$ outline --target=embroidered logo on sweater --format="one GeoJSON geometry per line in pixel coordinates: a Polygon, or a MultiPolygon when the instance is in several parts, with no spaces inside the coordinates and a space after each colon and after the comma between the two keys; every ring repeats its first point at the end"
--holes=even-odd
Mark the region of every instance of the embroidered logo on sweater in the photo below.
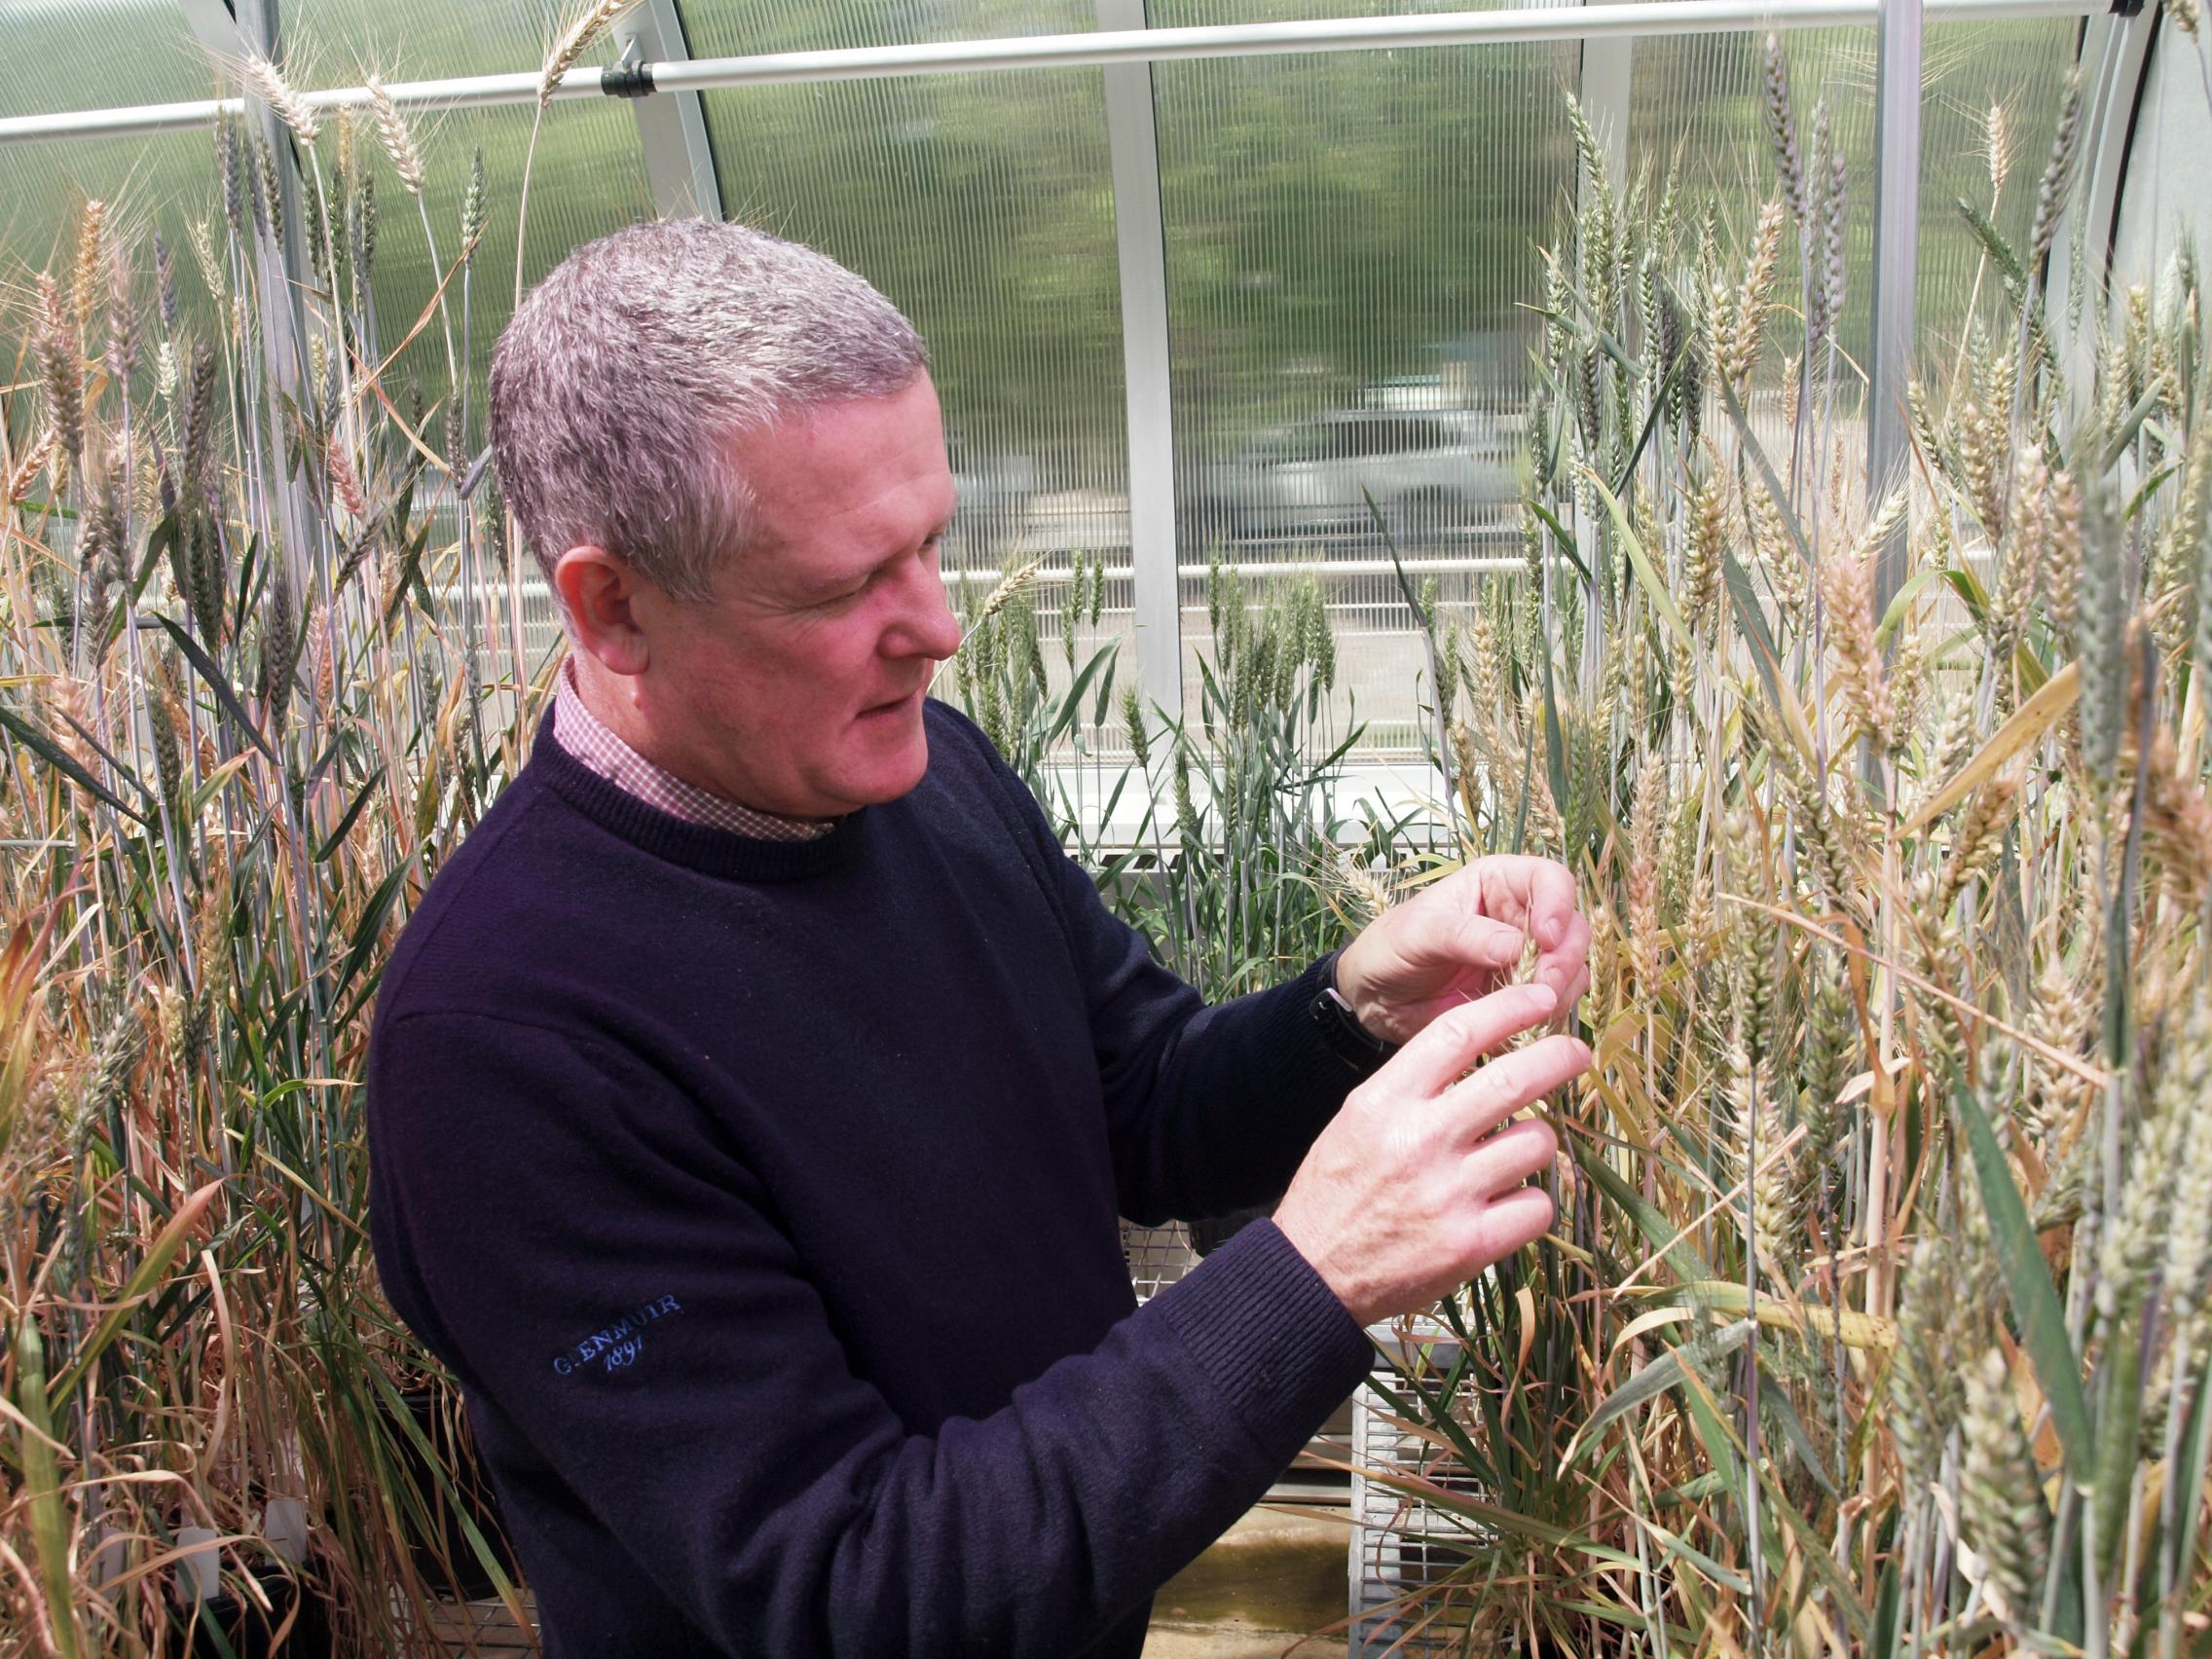
{"type": "Polygon", "coordinates": [[[605,1327],[573,1343],[553,1358],[552,1367],[557,1376],[567,1377],[594,1365],[610,1375],[635,1363],[643,1350],[646,1326],[682,1311],[680,1303],[672,1293],[626,1310],[605,1327]]]}

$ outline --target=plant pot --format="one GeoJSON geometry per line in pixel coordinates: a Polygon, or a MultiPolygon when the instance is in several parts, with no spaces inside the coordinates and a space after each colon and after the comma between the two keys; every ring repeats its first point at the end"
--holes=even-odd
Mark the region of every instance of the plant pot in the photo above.
{"type": "Polygon", "coordinates": [[[462,1522],[463,1514],[482,1535],[502,1571],[512,1580],[515,1568],[497,1496],[464,1429],[440,1410],[440,1391],[427,1382],[400,1387],[412,1423],[387,1422],[393,1458],[420,1493],[432,1522],[426,1535],[417,1536],[411,1523],[407,1542],[415,1570],[433,1591],[448,1592],[464,1601],[495,1594],[495,1587],[471,1544],[462,1522]],[[445,1482],[418,1447],[416,1433],[429,1445],[448,1478],[445,1482]]]}
{"type": "MultiPolygon", "coordinates": [[[[322,1600],[275,1564],[251,1569],[251,1575],[269,1603],[266,1611],[251,1595],[234,1588],[179,1601],[173,1617],[190,1632],[189,1652],[197,1659],[329,1659],[334,1652],[331,1631],[322,1600]]],[[[179,1584],[188,1588],[196,1575],[188,1571],[179,1584]]]]}

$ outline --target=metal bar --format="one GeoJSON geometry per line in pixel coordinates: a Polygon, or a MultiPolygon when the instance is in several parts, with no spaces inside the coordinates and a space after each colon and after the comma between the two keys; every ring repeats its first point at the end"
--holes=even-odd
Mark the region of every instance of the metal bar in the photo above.
{"type": "MultiPolygon", "coordinates": [[[[259,313],[266,368],[276,389],[296,404],[303,402],[302,383],[307,371],[307,325],[303,295],[309,285],[302,229],[301,176],[290,161],[294,154],[292,132],[267,104],[251,98],[249,119],[265,141],[272,159],[283,222],[280,233],[271,238],[251,236],[262,297],[259,313]]],[[[308,535],[310,519],[305,473],[288,461],[283,431],[277,426],[277,398],[270,397],[270,467],[280,486],[275,492],[276,513],[301,618],[306,615],[306,579],[313,563],[308,535]]],[[[237,46],[254,50],[274,63],[283,62],[278,0],[237,0],[237,46]]]]}
{"type": "MultiPolygon", "coordinates": [[[[648,65],[657,92],[942,73],[1133,63],[1339,51],[1701,34],[1757,29],[1862,25],[1877,22],[1882,0],[1628,0],[1601,7],[1544,6],[1519,10],[1084,33],[754,55],[648,65]]],[[[201,125],[242,107],[236,98],[0,119],[0,142],[65,136],[83,137],[201,125]]],[[[451,108],[532,101],[537,94],[537,71],[391,85],[387,90],[396,102],[451,108]]],[[[2103,10],[2102,0],[1928,0],[1926,15],[1934,21],[1993,21],[2085,16],[2103,10]]],[[[601,69],[571,69],[551,93],[559,99],[602,94],[601,69]]],[[[313,108],[360,107],[369,101],[365,88],[340,88],[304,93],[313,108]]]]}
{"type": "MultiPolygon", "coordinates": [[[[1580,55],[1577,99],[1598,142],[1609,191],[1620,192],[1626,184],[1627,141],[1635,36],[1601,36],[1584,39],[1580,55]]],[[[1594,691],[1604,679],[1605,651],[1604,609],[1594,591],[1585,594],[1584,638],[1581,662],[1586,687],[1594,691]]],[[[1599,529],[1584,518],[1586,491],[1576,490],[1571,506],[1571,528],[1579,548],[1599,550],[1599,529]]],[[[1582,223],[1592,206],[1593,181],[1586,166],[1577,168],[1577,217],[1582,223]]],[[[1595,557],[1590,564],[1598,581],[1604,578],[1595,557]]],[[[1606,5],[1609,0],[1585,0],[1586,5],[1606,5]]]]}
{"type": "MultiPolygon", "coordinates": [[[[1594,35],[1585,40],[1581,56],[1578,100],[1597,137],[1615,190],[1625,185],[1628,166],[1628,131],[1635,35],[1594,35]]],[[[1609,0],[1585,0],[1591,6],[1606,5],[1609,0]]]]}
{"type": "MultiPolygon", "coordinates": [[[[1123,329],[1133,613],[1139,689],[1145,700],[1180,719],[1184,703],[1176,529],[1168,304],[1152,69],[1148,61],[1128,61],[1103,67],[1103,92],[1113,190],[1123,329]]],[[[1144,0],[1096,0],[1096,15],[1104,30],[1144,33],[1144,0]]]]}
{"type": "MultiPolygon", "coordinates": [[[[696,216],[719,221],[724,214],[699,91],[689,88],[666,95],[632,98],[645,168],[658,214],[664,218],[696,216]]],[[[675,0],[645,0],[614,24],[614,35],[624,59],[657,66],[688,60],[688,47],[675,0]]]]}
{"type": "Polygon", "coordinates": [[[2094,323],[2101,317],[2120,201],[2126,183],[2122,171],[2131,115],[2147,65],[2157,14],[2148,11],[2130,16],[2117,14],[2089,18],[2079,58],[2083,81],[2083,118],[2086,125],[2081,152],[2084,161],[2054,239],[2046,284],[2050,318],[2069,318],[2074,313],[2076,280],[2083,281],[2083,329],[2072,341],[2069,376],[2088,384],[2100,335],[2094,323]],[[2083,250],[2079,268],[2072,255],[2077,244],[2083,250]]]}
{"type": "MultiPolygon", "coordinates": [[[[1313,561],[1224,561],[1218,569],[1240,577],[1262,577],[1272,574],[1358,575],[1392,576],[1393,569],[1385,560],[1343,558],[1313,561]]],[[[1403,558],[1399,563],[1409,575],[1528,571],[1527,557],[1517,554],[1426,559],[1403,558]]],[[[996,570],[945,571],[942,578],[947,584],[970,583],[990,587],[1004,578],[996,570]]],[[[1184,562],[1174,566],[1179,580],[1204,580],[1216,567],[1210,564],[1184,562]]],[[[1042,567],[1034,579],[1041,583],[1068,578],[1073,571],[1042,567]]],[[[1200,613],[1206,608],[1201,604],[1181,608],[1200,613]]],[[[1403,598],[1392,598],[1381,603],[1403,606],[1403,598]]],[[[1108,567],[1109,575],[1121,575],[1122,568],[1108,567]]]]}
{"type": "Polygon", "coordinates": [[[239,27],[225,0],[177,0],[188,27],[203,50],[219,59],[235,59],[245,49],[239,27]]]}
{"type": "MultiPolygon", "coordinates": [[[[1874,238],[1871,280],[1872,358],[1867,402],[1869,499],[1880,501],[1904,474],[1910,434],[1904,394],[1913,370],[1922,145],[1921,137],[1923,0],[1881,0],[1876,59],[1874,238]]],[[[1906,544],[1901,525],[1880,550],[1872,599],[1875,617],[1883,616],[1905,575],[1906,544]]]]}

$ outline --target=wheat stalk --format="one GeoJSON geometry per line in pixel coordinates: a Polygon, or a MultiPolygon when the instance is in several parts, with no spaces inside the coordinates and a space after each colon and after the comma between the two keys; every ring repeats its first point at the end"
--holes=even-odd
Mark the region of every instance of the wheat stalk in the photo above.
{"type": "Polygon", "coordinates": [[[623,14],[637,4],[637,0],[595,0],[564,28],[542,64],[535,99],[541,109],[550,101],[567,74],[623,14]]]}
{"type": "Polygon", "coordinates": [[[1764,111],[1785,192],[1785,200],[1791,219],[1803,225],[1806,218],[1807,201],[1806,178],[1791,112],[1787,72],[1778,36],[1770,31],[1766,36],[1764,52],[1764,111]]]}
{"type": "Polygon", "coordinates": [[[2068,78],[2049,158],[2039,185],[2027,262],[2032,273],[2041,266],[2049,251],[2073,178],[2080,136],[2082,89],[2078,70],[2068,78]]]}
{"type": "Polygon", "coordinates": [[[240,62],[240,69],[253,91],[304,143],[312,145],[319,132],[315,111],[290,85],[275,63],[259,52],[249,52],[240,62]]]}
{"type": "Polygon", "coordinates": [[[522,301],[527,217],[531,176],[538,135],[545,111],[566,75],[608,29],[636,4],[638,0],[595,0],[560,33],[541,66],[532,129],[519,193],[514,305],[519,309],[522,301]]]}
{"type": "Polygon", "coordinates": [[[980,604],[968,626],[956,654],[977,638],[996,614],[1017,597],[1033,580],[1046,563],[1048,555],[1041,553],[1003,577],[980,604]]]}
{"type": "Polygon", "coordinates": [[[10,504],[19,503],[26,499],[37,474],[47,463],[56,446],[56,436],[52,424],[41,429],[36,439],[20,459],[10,477],[7,499],[10,504]]]}
{"type": "Polygon", "coordinates": [[[422,158],[399,109],[381,76],[372,70],[365,80],[379,140],[406,190],[413,196],[420,198],[424,189],[425,175],[422,158]]]}
{"type": "Polygon", "coordinates": [[[81,458],[84,446],[85,426],[83,366],[72,317],[52,276],[42,273],[36,280],[41,303],[42,323],[37,338],[37,350],[48,401],[49,424],[61,447],[73,462],[81,458]]]}
{"type": "Polygon", "coordinates": [[[1726,326],[1719,331],[1714,350],[1715,367],[1741,390],[1747,387],[1756,357],[1778,266],[1781,237],[1786,220],[1785,203],[1774,200],[1762,207],[1742,284],[1731,297],[1726,308],[1726,326]]]}

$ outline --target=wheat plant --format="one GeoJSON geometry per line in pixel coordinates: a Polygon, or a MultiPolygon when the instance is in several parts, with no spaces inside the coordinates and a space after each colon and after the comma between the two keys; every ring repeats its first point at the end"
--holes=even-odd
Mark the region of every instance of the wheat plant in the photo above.
{"type": "Polygon", "coordinates": [[[2069,91],[2021,246],[1998,230],[1991,202],[1959,203],[1987,254],[1979,309],[1946,385],[1912,387],[1909,471],[1867,488],[1863,387],[1838,346],[1849,183],[1820,109],[1801,127],[1773,45],[1767,86],[1776,193],[1751,224],[1731,224],[1664,177],[1613,178],[1578,111],[1585,203],[1551,249],[1526,507],[1529,579],[1493,594],[1449,649],[1448,741],[1472,849],[1537,849],[1575,866],[1594,914],[1593,1081],[1558,1114],[1567,1143],[1556,1236],[1437,1311],[1453,1334],[1390,1402],[1437,1449],[1425,1478],[1385,1477],[1462,1528],[1463,1548],[1399,1613],[1410,1641],[1551,1653],[2179,1653],[2212,1645],[2212,1539],[2208,1534],[2212,1140],[2204,668],[2212,662],[2212,373],[2194,253],[2177,252],[2155,286],[2114,295],[2111,326],[2077,342],[2046,309],[2041,275],[2077,166],[2079,91],[2069,91]]]}
{"type": "MultiPolygon", "coordinates": [[[[419,202],[423,161],[397,109],[378,102],[373,142],[346,113],[320,120],[269,64],[254,63],[250,83],[286,123],[302,166],[288,196],[272,147],[233,121],[214,134],[216,194],[184,252],[88,203],[72,268],[35,282],[0,418],[0,466],[11,486],[0,575],[0,720],[9,731],[0,818],[0,1297],[9,1335],[0,1367],[9,1500],[0,1511],[0,1566],[11,1649],[62,1655],[182,1652],[222,1650],[248,1624],[295,1639],[313,1622],[344,1652],[431,1651],[430,1598],[475,1572],[513,1602],[502,1547],[456,1488],[467,1465],[446,1455],[456,1396],[384,1303],[370,1262],[360,1069],[383,957],[421,886],[521,760],[547,667],[523,660],[509,529],[495,500],[461,501],[455,485],[478,429],[457,363],[428,390],[393,379],[375,301],[378,157],[419,202]],[[271,325],[287,203],[303,216],[311,265],[296,340],[271,325]]],[[[466,275],[486,211],[479,174],[431,312],[406,324],[469,337],[466,275]]]]}

